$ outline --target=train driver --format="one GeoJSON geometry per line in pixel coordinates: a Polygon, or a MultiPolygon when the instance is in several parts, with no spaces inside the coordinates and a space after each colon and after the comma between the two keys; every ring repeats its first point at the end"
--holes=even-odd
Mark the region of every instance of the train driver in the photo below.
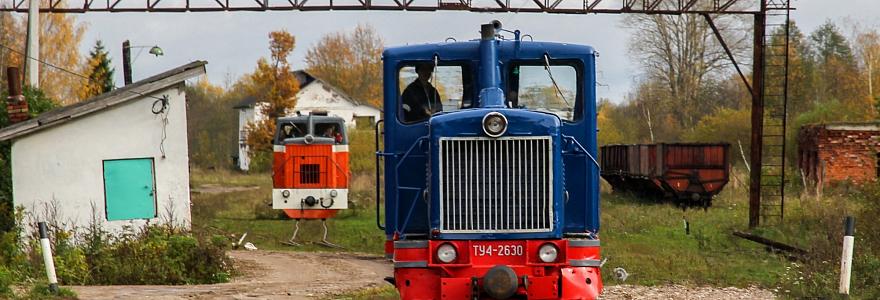
{"type": "Polygon", "coordinates": [[[415,80],[406,87],[401,96],[402,101],[403,119],[407,123],[423,121],[427,119],[434,113],[442,111],[442,104],[439,93],[436,89],[430,82],[434,69],[433,64],[424,63],[415,65],[415,70],[418,76],[415,80]]]}

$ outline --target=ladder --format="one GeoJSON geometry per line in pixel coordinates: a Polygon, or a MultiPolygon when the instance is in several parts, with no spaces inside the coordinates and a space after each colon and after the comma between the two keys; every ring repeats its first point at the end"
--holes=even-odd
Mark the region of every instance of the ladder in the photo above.
{"type": "Polygon", "coordinates": [[[781,223],[784,215],[785,190],[786,180],[785,167],[788,83],[789,53],[789,40],[790,0],[766,0],[764,35],[762,43],[764,58],[762,95],[764,104],[762,142],[762,151],[760,192],[761,196],[760,219],[762,224],[768,225],[781,223]]]}

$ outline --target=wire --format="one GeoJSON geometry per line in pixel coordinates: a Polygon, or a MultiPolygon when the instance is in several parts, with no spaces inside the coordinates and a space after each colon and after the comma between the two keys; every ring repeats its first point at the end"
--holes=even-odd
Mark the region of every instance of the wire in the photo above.
{"type": "MultiPolygon", "coordinates": [[[[124,90],[127,92],[144,97],[156,99],[152,106],[152,113],[157,115],[162,113],[162,133],[159,147],[162,154],[162,158],[166,158],[166,153],[164,144],[167,137],[167,125],[169,124],[168,115],[170,111],[169,103],[169,99],[167,95],[162,95],[162,97],[158,97],[144,94],[139,92],[128,90],[124,90]],[[161,104],[162,105],[157,108],[157,104],[161,104]]],[[[32,60],[61,71],[68,74],[73,75],[90,82],[97,82],[96,80],[83,75],[45,61],[31,57],[24,53],[1,43],[0,42],[0,47],[4,48],[12,52],[32,60]]]]}
{"type": "Polygon", "coordinates": [[[562,92],[553,76],[551,71],[549,59],[549,55],[545,53],[544,57],[545,61],[545,68],[547,71],[548,75],[556,90],[559,95],[566,104],[570,107],[571,105],[567,99],[565,97],[564,93],[562,92]]]}
{"type": "Polygon", "coordinates": [[[30,59],[61,71],[81,78],[90,81],[94,80],[86,76],[66,69],[62,67],[57,66],[48,62],[37,59],[29,56],[25,53],[21,52],[3,44],[0,44],[0,47],[4,48],[12,52],[20,55],[28,59],[30,59]]]}
{"type": "MultiPolygon", "coordinates": [[[[96,83],[98,81],[89,77],[50,63],[27,55],[27,54],[10,47],[1,43],[0,42],[0,47],[4,48],[25,58],[38,62],[42,64],[72,75],[79,77],[82,79],[96,83]]],[[[140,96],[152,98],[158,100],[162,100],[166,101],[168,100],[159,97],[148,95],[134,91],[128,90],[126,92],[132,93],[140,96]]]]}

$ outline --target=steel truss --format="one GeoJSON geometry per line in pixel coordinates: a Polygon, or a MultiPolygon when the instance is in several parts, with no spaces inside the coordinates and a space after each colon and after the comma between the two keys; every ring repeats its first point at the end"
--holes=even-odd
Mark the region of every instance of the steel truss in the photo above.
{"type": "MultiPolygon", "coordinates": [[[[303,11],[326,10],[379,10],[402,11],[460,11],[483,12],[515,12],[573,14],[608,13],[614,14],[631,13],[662,14],[682,14],[686,13],[709,14],[755,14],[761,12],[761,0],[755,0],[270,0],[87,0],[42,0],[40,12],[59,13],[113,12],[205,12],[236,11],[303,11]]],[[[0,11],[28,12],[28,0],[0,0],[0,11]]]]}

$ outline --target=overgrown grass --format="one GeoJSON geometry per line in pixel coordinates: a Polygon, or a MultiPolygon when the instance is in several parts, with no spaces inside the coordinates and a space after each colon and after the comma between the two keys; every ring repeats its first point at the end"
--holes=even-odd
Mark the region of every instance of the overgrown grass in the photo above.
{"type": "Polygon", "coordinates": [[[672,205],[640,200],[634,196],[614,194],[602,194],[601,232],[603,257],[609,259],[603,268],[604,283],[611,285],[619,283],[613,276],[613,268],[622,267],[629,273],[627,284],[652,285],[672,283],[692,285],[742,286],[757,285],[773,288],[778,282],[786,264],[784,259],[767,253],[760,245],[732,236],[732,231],[745,229],[748,219],[748,205],[740,190],[730,189],[717,198],[709,210],[697,209],[683,210],[672,205]],[[685,219],[689,224],[689,233],[685,227],[685,219]]]}
{"type": "MultiPolygon", "coordinates": [[[[248,232],[247,240],[262,249],[321,251],[329,248],[311,243],[321,241],[323,231],[319,220],[301,221],[297,240],[305,242],[303,246],[293,247],[284,244],[293,233],[295,221],[282,216],[281,210],[271,210],[271,175],[265,173],[260,176],[244,175],[247,179],[233,179],[233,181],[259,186],[259,189],[237,192],[193,195],[193,223],[196,230],[237,238],[248,232]]],[[[374,205],[371,198],[365,198],[357,195],[370,195],[366,191],[353,190],[349,200],[351,209],[342,211],[335,217],[327,221],[330,241],[344,247],[350,251],[379,254],[383,253],[384,235],[375,225],[374,205]]]]}

